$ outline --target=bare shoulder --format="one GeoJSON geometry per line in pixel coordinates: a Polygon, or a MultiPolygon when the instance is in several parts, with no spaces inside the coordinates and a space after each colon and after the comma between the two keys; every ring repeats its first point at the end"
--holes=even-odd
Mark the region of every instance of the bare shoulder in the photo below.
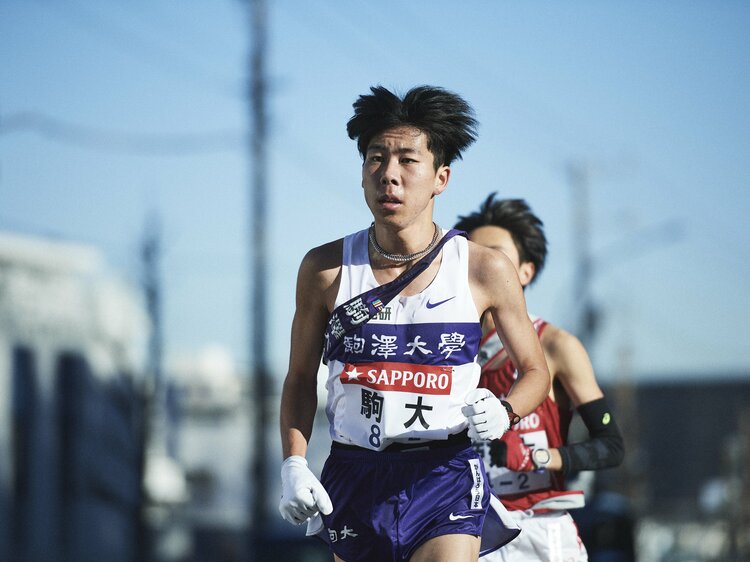
{"type": "Polygon", "coordinates": [[[300,270],[306,273],[314,276],[319,275],[330,275],[341,267],[342,261],[343,239],[339,239],[316,247],[309,250],[303,258],[300,270]]]}
{"type": "Polygon", "coordinates": [[[569,356],[582,353],[586,353],[582,344],[576,336],[565,330],[549,322],[545,327],[541,335],[540,340],[545,353],[550,359],[558,361],[563,361],[569,356]]]}
{"type": "Polygon", "coordinates": [[[474,299],[480,313],[491,309],[500,310],[512,308],[511,304],[522,298],[522,291],[518,276],[512,263],[502,252],[479,245],[469,241],[469,281],[474,299]]]}
{"type": "Polygon", "coordinates": [[[314,293],[321,296],[329,306],[335,300],[342,264],[343,238],[311,249],[304,257],[300,266],[298,276],[298,297],[304,296],[308,298],[314,293]]]}
{"type": "Polygon", "coordinates": [[[502,252],[469,241],[469,272],[472,283],[477,283],[482,286],[492,286],[500,280],[517,279],[517,275],[511,261],[502,252]]]}
{"type": "Polygon", "coordinates": [[[548,364],[552,378],[560,382],[575,406],[600,398],[604,396],[598,384],[589,356],[580,340],[574,335],[552,324],[548,324],[542,333],[540,339],[548,364]]]}

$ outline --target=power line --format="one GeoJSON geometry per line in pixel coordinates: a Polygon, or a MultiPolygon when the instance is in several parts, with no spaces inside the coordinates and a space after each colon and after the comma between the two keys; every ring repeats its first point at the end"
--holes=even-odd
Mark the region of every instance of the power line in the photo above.
{"type": "Polygon", "coordinates": [[[96,150],[150,156],[179,156],[242,149],[246,144],[246,133],[235,131],[214,131],[195,133],[135,133],[102,129],[70,123],[37,111],[16,112],[7,116],[0,116],[0,136],[22,132],[33,132],[52,141],[96,150]]]}

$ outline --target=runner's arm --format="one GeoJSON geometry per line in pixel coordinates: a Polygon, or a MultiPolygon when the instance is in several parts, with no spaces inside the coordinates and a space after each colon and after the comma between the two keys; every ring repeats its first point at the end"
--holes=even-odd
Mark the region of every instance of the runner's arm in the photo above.
{"type": "Polygon", "coordinates": [[[578,338],[559,328],[549,325],[540,339],[548,357],[548,362],[555,379],[559,381],[574,406],[578,411],[589,433],[589,438],[583,442],[570,444],[560,448],[550,450],[551,456],[550,470],[561,470],[566,473],[582,470],[595,470],[617,466],[622,462],[624,455],[623,439],[602,391],[597,382],[589,356],[578,338]]]}
{"type": "Polygon", "coordinates": [[[547,396],[551,385],[549,372],[539,339],[529,318],[521,284],[513,265],[505,255],[500,252],[473,244],[469,244],[474,253],[472,270],[485,299],[486,308],[492,315],[498,335],[508,351],[509,356],[519,371],[519,377],[506,398],[515,413],[522,417],[532,412],[547,396]]]}
{"type": "Polygon", "coordinates": [[[322,265],[324,251],[318,248],[308,253],[300,267],[297,280],[296,299],[296,307],[292,325],[289,367],[283,386],[280,411],[280,422],[283,458],[295,455],[305,457],[317,407],[317,375],[322,353],[324,334],[329,313],[326,300],[327,289],[330,285],[331,272],[322,265]]]}

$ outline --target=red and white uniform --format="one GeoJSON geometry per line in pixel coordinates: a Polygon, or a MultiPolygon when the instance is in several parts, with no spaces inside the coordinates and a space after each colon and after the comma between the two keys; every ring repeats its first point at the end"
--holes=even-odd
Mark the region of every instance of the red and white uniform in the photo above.
{"type": "MultiPolygon", "coordinates": [[[[534,510],[565,509],[583,506],[583,491],[567,491],[562,473],[557,471],[514,472],[504,467],[491,466],[488,442],[484,446],[484,460],[493,490],[509,510],[534,510]]],[[[548,395],[543,402],[531,413],[523,418],[511,431],[517,431],[526,445],[532,448],[557,448],[565,445],[572,414],[569,410],[560,408],[548,395]]],[[[519,376],[496,332],[492,331],[483,337],[478,360],[482,368],[479,386],[487,388],[497,396],[504,399],[519,376]]],[[[540,318],[532,317],[533,324],[540,337],[548,323],[540,318]]]]}
{"type": "MultiPolygon", "coordinates": [[[[588,560],[587,552],[580,538],[574,521],[566,510],[584,506],[583,491],[566,491],[562,473],[555,471],[514,472],[506,468],[491,465],[489,442],[475,445],[481,447],[490,485],[522,532],[515,540],[500,549],[481,557],[481,562],[525,562],[532,560],[547,562],[584,562],[588,560]]],[[[523,418],[511,431],[517,431],[526,445],[532,448],[556,448],[566,444],[572,411],[562,409],[548,396],[533,412],[523,418]]],[[[519,375],[494,330],[483,337],[478,360],[482,367],[479,386],[489,388],[497,397],[506,397],[519,375]]],[[[547,324],[543,319],[532,317],[533,324],[540,337],[547,324]]]]}

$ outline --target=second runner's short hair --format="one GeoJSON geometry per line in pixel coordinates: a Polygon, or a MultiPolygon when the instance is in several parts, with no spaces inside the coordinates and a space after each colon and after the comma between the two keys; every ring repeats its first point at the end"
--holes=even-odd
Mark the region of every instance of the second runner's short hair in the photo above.
{"type": "Polygon", "coordinates": [[[531,283],[537,279],[545,264],[547,253],[547,242],[544,232],[543,223],[531,210],[524,199],[509,199],[495,200],[496,193],[491,193],[477,211],[465,216],[460,216],[455,228],[469,232],[482,226],[495,226],[508,230],[512,237],[520,258],[521,263],[530,262],[535,265],[535,273],[531,283]]]}

